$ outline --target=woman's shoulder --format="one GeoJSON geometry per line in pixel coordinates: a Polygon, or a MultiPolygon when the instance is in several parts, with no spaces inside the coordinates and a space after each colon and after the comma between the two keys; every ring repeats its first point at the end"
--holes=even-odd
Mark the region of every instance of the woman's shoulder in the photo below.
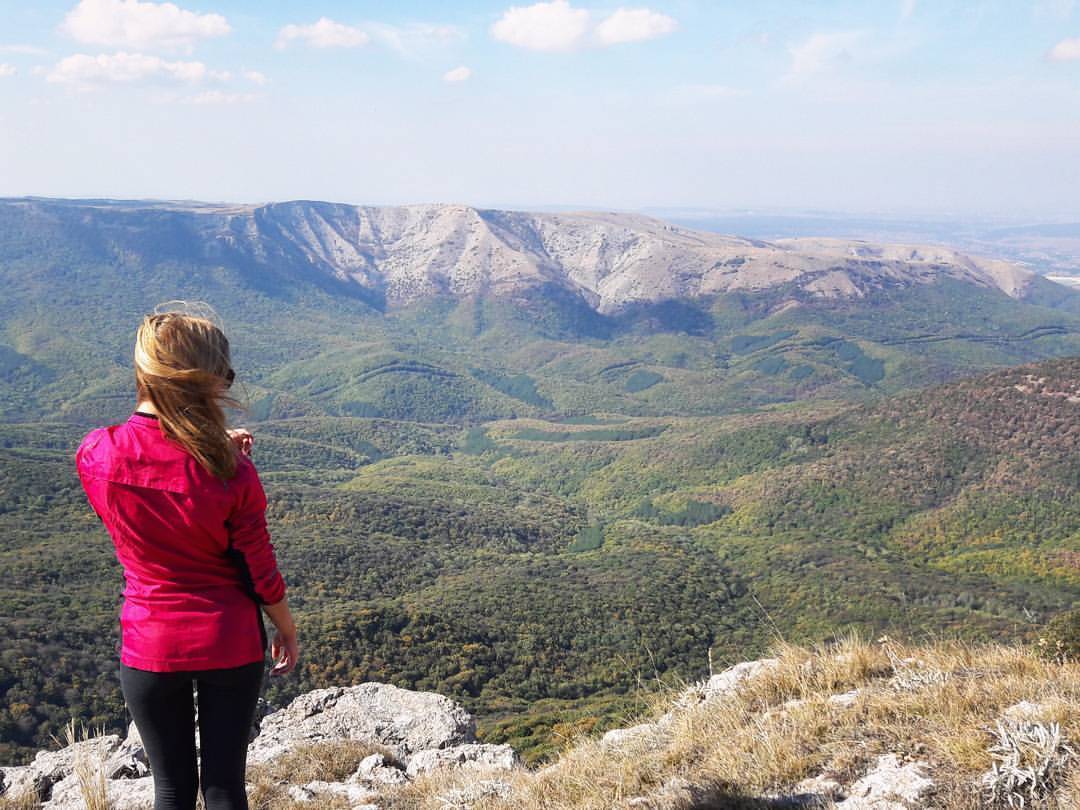
{"type": "Polygon", "coordinates": [[[81,468],[85,465],[90,463],[107,448],[112,431],[118,426],[93,428],[82,439],[75,453],[76,465],[81,468]]]}

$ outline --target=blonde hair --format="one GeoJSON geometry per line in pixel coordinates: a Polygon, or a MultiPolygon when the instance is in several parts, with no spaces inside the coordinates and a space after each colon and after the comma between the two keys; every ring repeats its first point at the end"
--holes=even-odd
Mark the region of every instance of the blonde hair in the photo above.
{"type": "Polygon", "coordinates": [[[157,412],[162,434],[183,446],[205,469],[218,478],[229,479],[236,475],[237,451],[227,432],[224,406],[238,407],[238,403],[225,393],[232,380],[229,344],[224,332],[209,317],[170,310],[145,316],[137,331],[134,356],[136,389],[140,401],[150,401],[157,412]]]}

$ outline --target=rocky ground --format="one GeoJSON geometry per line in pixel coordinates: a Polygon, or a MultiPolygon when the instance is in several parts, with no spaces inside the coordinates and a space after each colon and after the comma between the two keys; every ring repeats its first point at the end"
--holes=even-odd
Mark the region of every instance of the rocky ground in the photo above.
{"type": "MultiPolygon", "coordinates": [[[[249,749],[249,794],[254,809],[349,808],[353,810],[543,808],[636,808],[640,810],[704,810],[708,808],[838,808],[842,810],[912,810],[916,808],[1037,807],[1062,809],[1080,806],[1080,749],[1075,736],[1080,719],[1080,675],[1077,664],[1042,660],[1032,653],[1010,648],[906,650],[885,640],[875,646],[848,642],[826,652],[784,648],[776,657],[741,663],[659,699],[659,712],[647,720],[571,746],[557,761],[537,770],[525,769],[510,746],[478,743],[474,718],[447,697],[375,683],[313,691],[260,718],[249,749]]],[[[57,751],[41,751],[30,765],[2,768],[0,808],[143,810],[153,805],[153,781],[134,725],[124,739],[113,734],[77,741],[57,751]]]]}

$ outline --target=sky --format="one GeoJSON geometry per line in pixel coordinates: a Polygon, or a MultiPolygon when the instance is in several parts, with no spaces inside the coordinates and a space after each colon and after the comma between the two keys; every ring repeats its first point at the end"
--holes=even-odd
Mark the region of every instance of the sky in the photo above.
{"type": "Polygon", "coordinates": [[[414,2],[181,0],[174,4],[132,0],[0,1],[0,194],[254,202],[311,198],[361,204],[452,203],[513,208],[548,207],[816,210],[1053,218],[1080,216],[1080,3],[1073,0],[755,0],[595,0],[414,2]]]}

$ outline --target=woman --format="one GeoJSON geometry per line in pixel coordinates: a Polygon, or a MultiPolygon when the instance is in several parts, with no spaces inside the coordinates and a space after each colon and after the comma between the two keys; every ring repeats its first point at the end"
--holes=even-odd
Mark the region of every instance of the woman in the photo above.
{"type": "Polygon", "coordinates": [[[91,504],[111,535],[126,581],[121,619],[120,679],[125,701],[141,736],[154,780],[156,810],[193,810],[200,785],[195,746],[193,683],[197,684],[202,793],[207,810],[246,810],[245,771],[247,743],[265,668],[266,637],[260,607],[277,627],[271,648],[274,676],[293,670],[298,658],[297,635],[265,522],[266,499],[255,468],[246,454],[251,434],[227,431],[223,406],[236,404],[226,393],[234,378],[226,336],[210,319],[177,312],[147,315],[138,329],[135,350],[136,412],[123,424],[90,432],[76,454],[78,472],[91,504]]]}

